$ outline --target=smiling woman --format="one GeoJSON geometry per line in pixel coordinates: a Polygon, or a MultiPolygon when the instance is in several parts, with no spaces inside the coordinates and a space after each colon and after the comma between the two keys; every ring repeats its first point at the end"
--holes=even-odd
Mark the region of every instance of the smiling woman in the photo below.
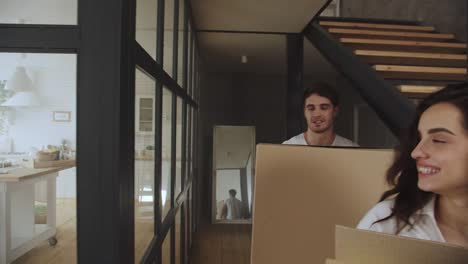
{"type": "Polygon", "coordinates": [[[415,120],[409,130],[408,137],[402,144],[393,165],[389,169],[387,175],[387,181],[393,188],[383,194],[380,203],[370,210],[359,224],[358,228],[406,236],[455,244],[468,248],[468,166],[466,162],[468,158],[468,83],[450,85],[446,88],[429,96],[419,105],[415,120]],[[387,199],[394,195],[393,199],[387,199]]]}
{"type": "Polygon", "coordinates": [[[468,188],[468,182],[466,161],[468,157],[468,142],[465,129],[461,120],[463,120],[463,115],[457,107],[449,103],[440,103],[431,107],[424,112],[421,117],[418,128],[421,140],[411,154],[412,158],[416,161],[416,165],[418,172],[418,185],[419,189],[429,192],[435,192],[441,194],[449,195],[454,194],[454,191],[460,187],[468,188]]]}

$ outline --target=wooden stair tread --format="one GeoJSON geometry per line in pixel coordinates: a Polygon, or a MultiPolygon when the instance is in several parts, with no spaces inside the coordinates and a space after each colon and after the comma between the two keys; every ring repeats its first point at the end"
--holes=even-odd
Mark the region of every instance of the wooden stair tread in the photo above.
{"type": "Polygon", "coordinates": [[[462,81],[466,80],[466,75],[467,71],[466,68],[452,67],[439,67],[417,66],[389,65],[377,64],[372,66],[381,77],[385,79],[410,80],[433,80],[456,81],[462,81]]]}
{"type": "Polygon", "coordinates": [[[420,93],[427,94],[435,92],[445,87],[446,86],[440,85],[415,85],[407,84],[403,84],[401,85],[397,85],[396,87],[400,92],[405,93],[411,93],[416,94],[420,93]]]}
{"type": "Polygon", "coordinates": [[[427,59],[432,59],[455,60],[462,60],[466,61],[467,57],[465,54],[455,54],[437,53],[415,52],[390,51],[372,50],[358,50],[360,49],[354,51],[355,55],[368,56],[394,57],[418,58],[427,59]]]}
{"type": "Polygon", "coordinates": [[[435,28],[430,26],[421,26],[409,25],[387,24],[368,23],[358,22],[350,22],[330,21],[319,21],[320,26],[335,27],[358,28],[384,29],[397,30],[416,31],[431,32],[435,30],[435,28]]]}
{"type": "Polygon", "coordinates": [[[417,66],[413,66],[391,65],[374,65],[372,66],[375,70],[380,71],[387,71],[402,72],[425,73],[438,73],[445,74],[443,73],[452,74],[458,74],[465,75],[467,72],[466,68],[448,67],[439,67],[417,66]]]}
{"type": "Polygon", "coordinates": [[[467,61],[467,56],[463,54],[437,53],[421,52],[390,51],[386,50],[373,50],[355,49],[354,54],[364,61],[370,64],[385,64],[398,65],[421,66],[451,67],[466,67],[467,61]]]}
{"type": "Polygon", "coordinates": [[[455,38],[453,34],[429,33],[410,32],[388,31],[370,30],[356,29],[334,28],[329,28],[327,29],[330,33],[335,34],[358,35],[376,36],[385,37],[391,37],[414,38],[429,39],[438,40],[450,40],[455,38]]]}
{"type": "Polygon", "coordinates": [[[384,45],[407,46],[433,47],[444,48],[451,48],[463,50],[467,49],[466,43],[442,42],[421,41],[403,40],[376,39],[352,38],[340,38],[339,41],[345,44],[361,44],[384,45]]]}
{"type": "Polygon", "coordinates": [[[446,81],[465,81],[468,75],[466,65],[468,58],[466,54],[467,43],[456,43],[454,34],[443,34],[434,32],[434,27],[419,26],[418,24],[394,24],[390,21],[383,22],[349,21],[341,21],[326,20],[318,22],[329,33],[337,37],[338,41],[352,49],[353,53],[363,61],[369,63],[379,76],[387,80],[411,81],[407,84],[403,83],[394,87],[409,97],[419,98],[444,88],[446,81]]]}

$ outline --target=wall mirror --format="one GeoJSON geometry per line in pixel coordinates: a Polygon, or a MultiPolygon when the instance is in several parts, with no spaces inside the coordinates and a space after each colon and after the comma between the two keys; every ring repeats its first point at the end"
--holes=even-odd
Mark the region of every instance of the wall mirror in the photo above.
{"type": "Polygon", "coordinates": [[[213,223],[251,223],[251,207],[252,203],[255,168],[255,126],[215,126],[213,133],[213,165],[212,192],[213,196],[212,201],[212,219],[213,223]]]}

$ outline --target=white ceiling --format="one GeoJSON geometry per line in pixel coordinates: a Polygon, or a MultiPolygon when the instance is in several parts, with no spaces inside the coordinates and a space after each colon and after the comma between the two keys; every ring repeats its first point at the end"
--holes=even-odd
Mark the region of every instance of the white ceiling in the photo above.
{"type": "Polygon", "coordinates": [[[218,30],[249,31],[284,32],[299,33],[328,0],[290,0],[286,1],[282,0],[191,0],[193,14],[195,18],[195,25],[198,30],[218,30]]]}
{"type": "MultiPolygon", "coordinates": [[[[215,33],[209,32],[199,32],[198,38],[201,49],[201,54],[209,72],[243,72],[263,74],[274,74],[285,75],[287,71],[286,58],[286,37],[282,35],[262,34],[215,33]],[[246,64],[241,63],[241,56],[246,54],[248,61],[246,64]]],[[[336,72],[333,67],[307,39],[304,39],[304,75],[329,76],[336,72]]]]}
{"type": "Polygon", "coordinates": [[[282,35],[260,34],[217,33],[199,32],[198,37],[201,50],[201,56],[203,56],[205,65],[212,71],[219,72],[254,72],[262,74],[273,73],[278,74],[282,74],[286,72],[286,38],[282,35]],[[241,55],[246,55],[248,60],[246,64],[241,63],[241,55]]]}
{"type": "MultiPolygon", "coordinates": [[[[293,0],[287,1],[281,0],[234,0],[191,0],[194,17],[194,21],[197,30],[268,32],[278,32],[299,33],[328,0],[293,0]]],[[[214,32],[197,32],[201,56],[208,71],[217,72],[245,72],[263,74],[286,74],[286,34],[261,34],[214,32]],[[245,64],[241,63],[241,55],[246,55],[249,61],[245,64]]],[[[304,46],[304,62],[306,74],[308,70],[323,71],[330,69],[330,67],[319,67],[315,65],[328,64],[307,40],[304,46]]]]}

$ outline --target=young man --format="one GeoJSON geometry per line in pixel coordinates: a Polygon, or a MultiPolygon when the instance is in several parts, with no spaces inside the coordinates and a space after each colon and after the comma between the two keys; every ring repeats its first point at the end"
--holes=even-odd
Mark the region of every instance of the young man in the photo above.
{"type": "Polygon", "coordinates": [[[329,146],[351,146],[356,147],[358,145],[350,140],[340,136],[334,132],[334,122],[339,110],[339,102],[338,94],[330,87],[326,84],[318,83],[305,90],[304,95],[304,116],[307,122],[307,131],[291,138],[282,144],[306,145],[329,146]]]}
{"type": "Polygon", "coordinates": [[[233,189],[229,189],[229,198],[225,200],[224,206],[223,206],[221,214],[221,219],[234,220],[243,218],[243,206],[241,201],[235,197],[237,192],[233,189]]]}

